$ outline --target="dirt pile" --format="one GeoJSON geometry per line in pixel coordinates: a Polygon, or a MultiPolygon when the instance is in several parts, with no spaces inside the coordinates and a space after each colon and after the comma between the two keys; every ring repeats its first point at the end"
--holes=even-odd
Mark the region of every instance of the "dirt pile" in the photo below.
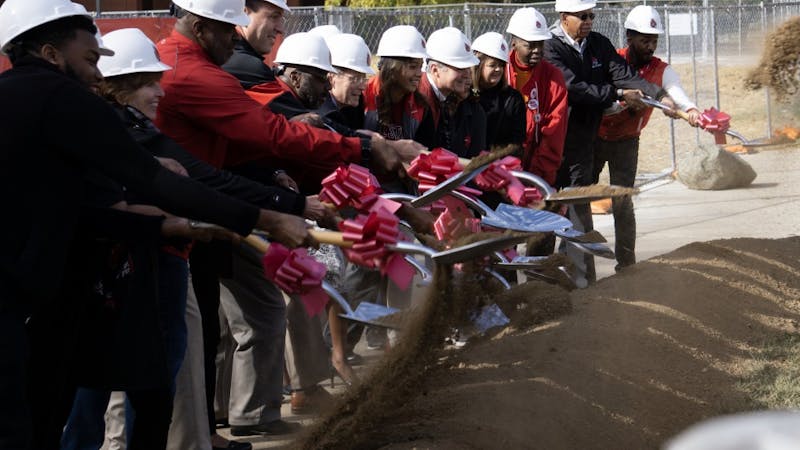
{"type": "MultiPolygon", "coordinates": [[[[777,240],[736,239],[690,244],[669,254],[639,264],[590,288],[572,293],[574,313],[536,326],[520,322],[498,334],[469,343],[464,349],[435,352],[434,365],[404,391],[405,398],[394,402],[381,421],[363,424],[349,432],[371,434],[358,447],[403,449],[408,448],[527,448],[560,449],[656,448],[666,439],[698,420],[723,413],[768,406],[742,381],[758,369],[755,355],[763,355],[764,343],[788,336],[788,342],[796,342],[800,320],[800,236],[777,240]]],[[[335,433],[341,426],[331,420],[318,433],[335,433]]],[[[551,318],[565,312],[562,305],[540,318],[551,318]]],[[[520,311],[541,303],[530,297],[520,311]]],[[[370,392],[363,390],[361,399],[369,400],[370,392]]],[[[517,299],[508,304],[522,305],[517,299]]]]}
{"type": "Polygon", "coordinates": [[[797,38],[800,34],[800,17],[794,17],[784,22],[781,26],[768,36],[764,53],[758,67],[750,72],[745,81],[746,87],[750,89],[756,89],[767,86],[774,90],[778,101],[788,102],[800,87],[800,42],[797,38]]]}

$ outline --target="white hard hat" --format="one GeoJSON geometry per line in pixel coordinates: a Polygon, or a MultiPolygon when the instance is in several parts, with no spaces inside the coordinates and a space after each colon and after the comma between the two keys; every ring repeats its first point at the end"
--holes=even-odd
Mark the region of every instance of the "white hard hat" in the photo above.
{"type": "Polygon", "coordinates": [[[660,16],[656,10],[656,9],[650,6],[640,5],[632,9],[628,15],[624,23],[625,28],[636,31],[643,34],[663,34],[664,32],[660,16]]]}
{"type": "Polygon", "coordinates": [[[337,73],[337,70],[331,66],[331,54],[323,38],[317,35],[303,32],[290,35],[285,38],[278,49],[275,59],[275,62],[279,64],[290,64],[302,66],[314,67],[329,72],[337,73]]]}
{"type": "Polygon", "coordinates": [[[472,50],[503,61],[508,64],[509,56],[509,45],[501,34],[496,32],[488,32],[474,39],[472,46],[472,50]]]}
{"type": "Polygon", "coordinates": [[[376,56],[418,58],[428,58],[425,40],[421,34],[415,27],[408,25],[400,25],[389,28],[383,33],[379,43],[376,56]]]}
{"type": "Polygon", "coordinates": [[[263,0],[274,5],[282,9],[287,12],[291,12],[290,8],[287,3],[286,0],[263,0]]]}
{"type": "Polygon", "coordinates": [[[556,0],[555,5],[555,12],[578,12],[583,11],[594,8],[596,5],[596,1],[592,0],[556,0]]]}
{"type": "Polygon", "coordinates": [[[98,52],[100,56],[112,56],[116,53],[112,49],[108,48],[105,44],[101,33],[98,26],[98,30],[95,35],[95,38],[98,44],[98,52]]]}
{"type": "Polygon", "coordinates": [[[466,36],[459,30],[453,27],[447,27],[434,31],[429,37],[427,47],[428,59],[440,62],[456,68],[462,69],[474,66],[480,62],[472,52],[470,43],[466,36]]]}
{"type": "Polygon", "coordinates": [[[533,7],[517,9],[513,14],[509,22],[506,32],[526,41],[543,41],[553,37],[548,29],[545,17],[533,7]]]}
{"type": "Polygon", "coordinates": [[[162,72],[172,69],[169,65],[163,64],[158,57],[155,44],[140,30],[136,28],[126,28],[107,33],[104,38],[105,43],[115,50],[115,55],[111,57],[101,57],[98,62],[98,67],[104,77],[110,77],[135,73],[148,72],[162,72]]]}
{"type": "Polygon", "coordinates": [[[341,34],[341,30],[335,25],[320,25],[313,28],[308,31],[308,33],[317,35],[322,37],[326,39],[331,36],[341,34]]]}
{"type": "Polygon", "coordinates": [[[202,17],[240,26],[245,26],[249,25],[250,21],[249,17],[244,13],[245,4],[244,0],[172,0],[175,5],[187,11],[202,17]]]}
{"type": "Polygon", "coordinates": [[[360,36],[353,34],[337,34],[328,37],[325,39],[331,54],[331,62],[333,66],[343,68],[370,75],[376,74],[370,65],[371,61],[370,50],[366,43],[360,36]]]}
{"type": "Polygon", "coordinates": [[[73,16],[83,16],[92,21],[91,16],[82,5],[66,0],[6,0],[0,7],[0,51],[4,54],[8,51],[13,40],[28,31],[38,26],[63,18],[73,16]]]}

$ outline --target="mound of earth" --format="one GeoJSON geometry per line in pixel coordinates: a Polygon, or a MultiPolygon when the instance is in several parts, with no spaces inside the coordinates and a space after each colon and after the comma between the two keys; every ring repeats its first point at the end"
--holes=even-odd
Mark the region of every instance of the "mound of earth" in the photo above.
{"type": "Polygon", "coordinates": [[[371,436],[357,447],[394,449],[433,448],[437,449],[490,448],[592,449],[655,448],[686,427],[709,416],[764,407],[740,383],[756,367],[755,357],[769,340],[780,336],[797,335],[800,318],[800,236],[778,240],[736,239],[691,244],[664,256],[645,261],[586,290],[572,292],[573,313],[539,325],[508,328],[495,335],[472,342],[462,349],[440,351],[436,365],[428,369],[423,382],[382,420],[362,430],[371,436]]]}

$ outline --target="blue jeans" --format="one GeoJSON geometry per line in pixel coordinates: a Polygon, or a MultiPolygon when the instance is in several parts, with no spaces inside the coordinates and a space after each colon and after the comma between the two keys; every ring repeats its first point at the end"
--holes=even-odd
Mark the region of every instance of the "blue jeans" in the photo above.
{"type": "MultiPolygon", "coordinates": [[[[186,299],[188,284],[188,265],[186,259],[161,251],[159,255],[159,300],[159,318],[164,340],[169,369],[173,380],[170,390],[174,396],[174,381],[184,357],[187,343],[187,330],[185,320],[186,299]]],[[[96,389],[80,388],[76,395],[71,412],[63,433],[61,441],[61,450],[97,450],[102,446],[105,432],[104,414],[107,408],[110,392],[96,389]]],[[[126,428],[129,443],[132,438],[133,426],[135,426],[135,412],[130,402],[126,400],[126,423],[134,425],[126,428]]]]}

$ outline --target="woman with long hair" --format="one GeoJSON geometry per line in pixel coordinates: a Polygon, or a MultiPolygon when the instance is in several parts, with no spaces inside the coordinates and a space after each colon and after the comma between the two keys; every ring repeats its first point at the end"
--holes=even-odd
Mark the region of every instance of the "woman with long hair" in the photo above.
{"type": "Polygon", "coordinates": [[[505,68],[508,63],[509,45],[500,33],[490,32],[477,37],[472,44],[472,50],[481,62],[473,68],[473,90],[478,97],[487,117],[487,126],[486,143],[489,148],[511,144],[523,145],[526,135],[526,111],[523,97],[517,90],[508,85],[505,75],[505,68]]]}

